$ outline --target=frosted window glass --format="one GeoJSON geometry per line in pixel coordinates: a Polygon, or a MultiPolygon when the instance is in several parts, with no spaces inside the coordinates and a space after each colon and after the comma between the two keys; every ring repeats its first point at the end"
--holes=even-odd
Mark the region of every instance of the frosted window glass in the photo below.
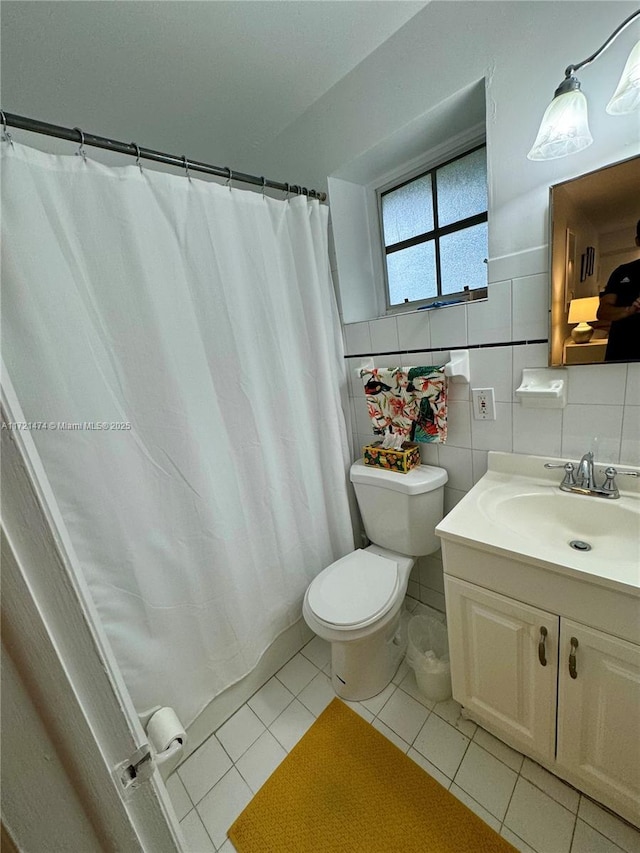
{"type": "Polygon", "coordinates": [[[427,175],[382,196],[382,213],[385,247],[396,243],[427,232],[433,230],[434,226],[431,175],[427,175]]]}
{"type": "Polygon", "coordinates": [[[441,227],[486,211],[488,207],[487,192],[486,151],[484,147],[468,155],[452,162],[437,171],[436,178],[438,197],[438,223],[441,227]]]}
{"type": "Polygon", "coordinates": [[[486,222],[440,237],[440,254],[442,294],[459,293],[467,286],[471,289],[487,287],[487,265],[484,261],[488,255],[488,230],[486,222]]]}
{"type": "Polygon", "coordinates": [[[387,255],[387,265],[390,305],[404,304],[405,299],[412,301],[426,299],[437,295],[434,241],[428,241],[387,255]]]}

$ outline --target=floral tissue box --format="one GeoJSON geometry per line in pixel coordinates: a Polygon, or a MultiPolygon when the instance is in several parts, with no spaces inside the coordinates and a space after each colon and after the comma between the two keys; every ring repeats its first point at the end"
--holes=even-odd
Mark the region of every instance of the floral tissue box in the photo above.
{"type": "Polygon", "coordinates": [[[404,442],[401,449],[383,449],[380,441],[363,447],[363,460],[366,465],[377,467],[405,474],[415,467],[421,464],[420,452],[417,444],[410,442],[404,442]]]}

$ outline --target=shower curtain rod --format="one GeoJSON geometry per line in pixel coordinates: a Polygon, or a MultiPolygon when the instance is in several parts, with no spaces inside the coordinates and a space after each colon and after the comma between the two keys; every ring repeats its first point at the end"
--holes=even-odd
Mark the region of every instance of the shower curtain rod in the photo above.
{"type": "Polygon", "coordinates": [[[291,193],[300,194],[323,201],[327,198],[326,193],[297,185],[291,185],[240,172],[236,172],[227,167],[219,167],[197,161],[189,160],[185,157],[161,152],[141,147],[134,143],[126,143],[84,132],[79,128],[67,128],[50,124],[34,119],[0,111],[5,133],[8,126],[80,143],[81,147],[87,145],[175,166],[179,168],[211,174],[228,180],[252,184],[263,188],[269,188],[291,193]]]}

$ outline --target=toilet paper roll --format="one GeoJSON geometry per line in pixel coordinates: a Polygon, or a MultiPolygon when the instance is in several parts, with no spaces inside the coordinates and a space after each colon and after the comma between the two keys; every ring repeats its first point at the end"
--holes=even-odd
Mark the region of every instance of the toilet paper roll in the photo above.
{"type": "Polygon", "coordinates": [[[187,740],[187,736],[183,726],[172,707],[163,707],[153,714],[147,725],[146,732],[151,745],[156,753],[160,753],[168,749],[174,741],[178,740],[181,744],[185,744],[187,740]]]}

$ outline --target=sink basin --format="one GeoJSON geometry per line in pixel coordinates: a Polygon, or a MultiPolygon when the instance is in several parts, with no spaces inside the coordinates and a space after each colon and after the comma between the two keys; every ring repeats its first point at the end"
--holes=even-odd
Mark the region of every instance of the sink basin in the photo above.
{"type": "Polygon", "coordinates": [[[599,559],[634,560],[640,565],[640,515],[616,501],[593,497],[569,494],[557,491],[550,493],[547,487],[542,487],[544,491],[510,494],[510,489],[492,488],[482,495],[478,503],[479,509],[496,525],[503,526],[516,533],[557,549],[572,548],[579,553],[593,552],[593,556],[599,559]]]}
{"type": "MultiPolygon", "coordinates": [[[[554,571],[591,578],[594,583],[628,591],[640,597],[640,479],[620,478],[618,485],[622,487],[619,500],[559,491],[562,472],[544,468],[546,462],[561,463],[565,460],[496,452],[489,452],[488,471],[436,527],[436,533],[443,539],[469,545],[554,571]]],[[[596,471],[598,483],[604,478],[601,464],[596,471]]]]}

